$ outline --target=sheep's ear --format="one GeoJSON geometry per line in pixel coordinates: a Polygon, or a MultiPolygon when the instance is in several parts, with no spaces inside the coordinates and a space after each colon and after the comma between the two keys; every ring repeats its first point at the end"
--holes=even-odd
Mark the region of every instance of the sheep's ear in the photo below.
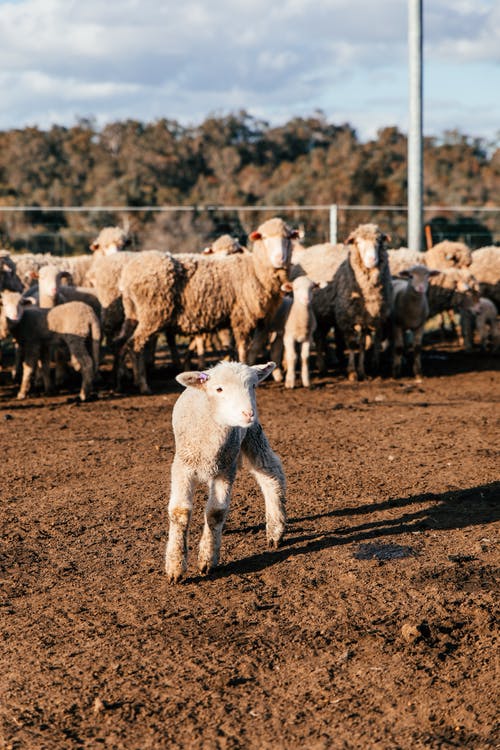
{"type": "Polygon", "coordinates": [[[293,290],[293,284],[288,281],[286,282],[284,282],[281,286],[281,291],[285,292],[286,293],[291,293],[293,290]]]}
{"type": "Polygon", "coordinates": [[[382,240],[385,242],[390,243],[392,240],[392,238],[390,234],[386,233],[382,233],[382,240]]]}
{"type": "Polygon", "coordinates": [[[314,288],[324,289],[328,286],[328,282],[326,281],[322,281],[318,283],[315,283],[314,288]]]}
{"type": "Polygon", "coordinates": [[[98,242],[94,241],[89,246],[90,250],[93,252],[97,251],[98,250],[100,246],[98,242]]]}
{"type": "Polygon", "coordinates": [[[256,373],[258,378],[258,382],[262,381],[269,376],[276,366],[275,362],[270,361],[266,364],[260,365],[255,365],[250,368],[256,373]]]}
{"type": "Polygon", "coordinates": [[[37,305],[37,301],[35,297],[31,296],[28,296],[24,297],[24,295],[21,299],[21,304],[25,306],[31,306],[31,305],[35,306],[37,305]]]}
{"type": "Polygon", "coordinates": [[[213,250],[212,246],[208,246],[204,248],[202,252],[206,255],[211,254],[213,254],[213,250]]]}
{"type": "Polygon", "coordinates": [[[262,239],[262,237],[261,233],[257,231],[254,231],[250,233],[249,238],[252,242],[254,242],[260,239],[262,239]]]}
{"type": "Polygon", "coordinates": [[[180,374],[176,376],[176,381],[185,387],[203,388],[209,379],[209,375],[205,372],[189,371],[180,374]]]}
{"type": "Polygon", "coordinates": [[[298,239],[300,238],[300,234],[299,230],[295,229],[294,229],[289,232],[289,238],[292,239],[298,239]]]}
{"type": "Polygon", "coordinates": [[[441,271],[435,269],[431,269],[428,273],[429,277],[440,275],[441,271]]]}
{"type": "Polygon", "coordinates": [[[403,279],[407,279],[411,278],[411,271],[409,270],[401,270],[397,275],[395,278],[403,279]]]}
{"type": "Polygon", "coordinates": [[[351,232],[345,241],[344,244],[348,245],[349,244],[353,244],[355,241],[354,232],[351,232]]]}

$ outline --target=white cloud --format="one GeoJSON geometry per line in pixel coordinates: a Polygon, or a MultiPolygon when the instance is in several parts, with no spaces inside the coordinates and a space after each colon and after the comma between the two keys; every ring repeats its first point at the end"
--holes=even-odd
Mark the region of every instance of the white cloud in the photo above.
{"type": "MultiPolygon", "coordinates": [[[[179,4],[178,0],[123,0],[119,3],[103,3],[99,0],[24,0],[0,2],[0,72],[0,94],[3,103],[0,127],[7,128],[35,122],[47,127],[54,112],[63,119],[59,124],[71,124],[76,114],[94,114],[99,122],[130,117],[146,120],[165,115],[188,123],[202,120],[208,113],[244,109],[271,121],[309,114],[320,106],[330,118],[351,121],[361,134],[372,133],[371,123],[406,125],[406,48],[407,26],[406,3],[398,0],[284,0],[278,5],[265,0],[188,0],[179,4]]],[[[477,62],[498,65],[500,58],[500,10],[494,0],[436,0],[424,4],[426,66],[439,62],[450,67],[450,76],[460,77],[465,65],[477,62]]],[[[435,97],[436,121],[446,122],[446,114],[435,97]]],[[[496,100],[487,110],[500,121],[496,100]]]]}

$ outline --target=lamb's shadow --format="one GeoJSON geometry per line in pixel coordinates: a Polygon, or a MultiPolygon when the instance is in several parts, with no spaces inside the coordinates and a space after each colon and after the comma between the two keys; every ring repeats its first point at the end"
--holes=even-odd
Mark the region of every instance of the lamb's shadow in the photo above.
{"type": "MultiPolygon", "coordinates": [[[[289,519],[289,532],[281,548],[275,551],[266,551],[220,566],[212,573],[212,577],[219,578],[234,574],[246,574],[259,571],[295,556],[309,554],[338,546],[380,539],[418,531],[456,529],[495,522],[500,519],[500,481],[462,490],[454,490],[439,494],[427,493],[349,508],[343,508],[323,513],[289,519]],[[319,530],[309,534],[293,535],[294,526],[311,521],[330,518],[340,518],[351,519],[359,515],[364,516],[386,511],[402,509],[402,514],[395,517],[385,518],[355,525],[343,525],[333,530],[319,530]],[[410,506],[423,504],[427,506],[412,512],[410,506]]],[[[265,528],[262,524],[244,529],[252,533],[265,528]]]]}

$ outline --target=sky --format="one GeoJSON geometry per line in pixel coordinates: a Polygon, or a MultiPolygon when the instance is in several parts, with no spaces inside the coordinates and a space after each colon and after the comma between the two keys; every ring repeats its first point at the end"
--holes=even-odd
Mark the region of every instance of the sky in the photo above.
{"type": "MultiPolygon", "coordinates": [[[[379,129],[391,125],[408,132],[408,0],[284,0],[274,3],[263,0],[0,0],[0,130],[36,126],[45,129],[55,124],[70,127],[80,118],[93,118],[97,126],[129,118],[148,123],[163,117],[176,120],[185,126],[197,125],[210,115],[219,116],[244,111],[275,126],[296,117],[308,117],[320,109],[333,124],[350,123],[362,141],[375,137],[379,129]]],[[[424,134],[438,137],[450,129],[492,142],[500,137],[500,0],[424,0],[424,134]]]]}

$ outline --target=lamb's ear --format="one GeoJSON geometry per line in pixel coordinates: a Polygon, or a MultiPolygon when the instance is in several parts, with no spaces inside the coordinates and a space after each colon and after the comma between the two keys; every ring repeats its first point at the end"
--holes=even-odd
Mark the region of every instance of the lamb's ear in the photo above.
{"type": "Polygon", "coordinates": [[[262,237],[261,233],[257,231],[254,231],[250,233],[249,238],[252,242],[254,242],[260,239],[262,239],[262,237]]]}
{"type": "Polygon", "coordinates": [[[351,232],[349,236],[347,238],[344,243],[345,245],[352,244],[356,241],[355,240],[354,232],[351,232]]]}
{"type": "Polygon", "coordinates": [[[189,371],[180,374],[176,376],[176,381],[185,387],[203,388],[209,379],[209,375],[205,372],[189,371]]]}
{"type": "Polygon", "coordinates": [[[270,361],[266,364],[260,365],[255,365],[250,368],[257,374],[258,379],[259,383],[269,376],[276,366],[275,362],[270,361]]]}
{"type": "Polygon", "coordinates": [[[293,286],[291,282],[287,281],[281,284],[281,291],[286,292],[284,293],[289,293],[293,292],[293,286]]]}
{"type": "Polygon", "coordinates": [[[93,252],[97,251],[98,250],[100,246],[98,242],[94,241],[89,245],[89,249],[93,252]]]}
{"type": "Polygon", "coordinates": [[[203,249],[202,253],[206,255],[211,254],[213,254],[213,250],[212,246],[208,246],[203,249]]]}
{"type": "Polygon", "coordinates": [[[411,278],[411,274],[410,270],[401,270],[397,275],[395,278],[403,279],[407,280],[407,279],[411,278]]]}
{"type": "Polygon", "coordinates": [[[291,229],[289,233],[289,239],[298,239],[300,238],[300,234],[298,229],[291,229]]]}
{"type": "Polygon", "coordinates": [[[389,243],[392,241],[392,238],[390,234],[386,233],[382,233],[382,241],[389,243]]]}
{"type": "Polygon", "coordinates": [[[431,269],[428,273],[429,277],[431,277],[436,276],[441,274],[441,271],[435,269],[431,269]]]}

